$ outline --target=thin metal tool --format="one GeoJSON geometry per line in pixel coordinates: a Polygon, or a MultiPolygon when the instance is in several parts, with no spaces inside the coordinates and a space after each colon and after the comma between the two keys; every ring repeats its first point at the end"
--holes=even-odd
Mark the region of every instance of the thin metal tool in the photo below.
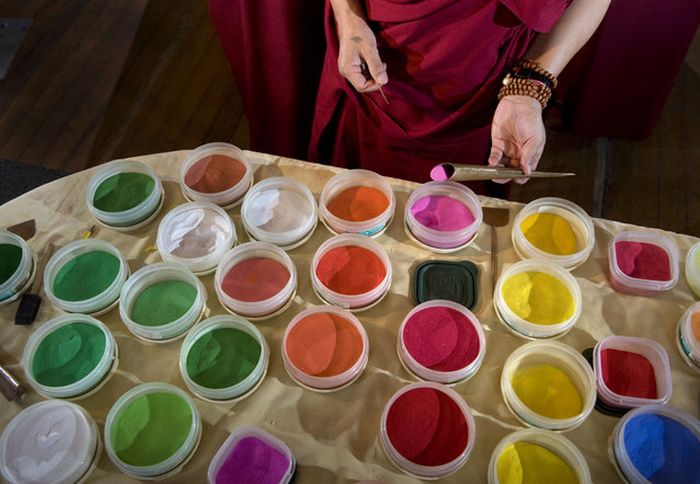
{"type": "Polygon", "coordinates": [[[0,364],[0,393],[9,401],[21,400],[26,393],[25,389],[18,379],[4,367],[0,364]]]}
{"type": "Polygon", "coordinates": [[[491,229],[491,286],[491,295],[495,292],[496,283],[498,275],[498,244],[496,228],[508,225],[509,219],[509,211],[507,208],[495,207],[487,207],[482,207],[483,217],[483,223],[489,225],[491,229]]]}
{"type": "Polygon", "coordinates": [[[431,171],[431,178],[436,181],[444,181],[448,180],[459,181],[489,180],[496,179],[546,178],[554,178],[575,176],[575,173],[561,173],[553,172],[533,171],[529,174],[524,174],[521,170],[517,169],[502,167],[496,167],[447,163],[442,163],[434,167],[431,171]]]}
{"type": "MultiPolygon", "coordinates": [[[[366,81],[373,80],[373,77],[370,72],[367,64],[363,59],[362,62],[360,66],[361,72],[361,74],[365,77],[366,81]]],[[[378,85],[378,90],[386,104],[390,104],[389,103],[388,99],[383,91],[382,87],[378,85]]]]}

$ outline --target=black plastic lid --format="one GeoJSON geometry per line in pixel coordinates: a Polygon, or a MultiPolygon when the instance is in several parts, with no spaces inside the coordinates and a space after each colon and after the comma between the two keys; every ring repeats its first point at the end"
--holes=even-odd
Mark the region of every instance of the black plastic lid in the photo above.
{"type": "Polygon", "coordinates": [[[478,268],[474,263],[466,261],[457,262],[432,260],[421,263],[417,268],[414,279],[414,296],[417,303],[438,299],[443,299],[453,301],[471,309],[476,306],[478,298],[478,268]]]}

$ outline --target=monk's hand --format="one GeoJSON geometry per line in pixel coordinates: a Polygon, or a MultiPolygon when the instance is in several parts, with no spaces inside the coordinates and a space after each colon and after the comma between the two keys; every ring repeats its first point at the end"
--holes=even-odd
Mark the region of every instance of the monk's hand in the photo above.
{"type": "MultiPolygon", "coordinates": [[[[492,146],[488,162],[490,166],[501,165],[521,169],[523,173],[529,174],[536,169],[544,149],[546,139],[546,135],[542,118],[542,108],[540,103],[534,98],[527,96],[505,96],[498,104],[493,119],[491,132],[492,146]]],[[[525,183],[528,179],[516,179],[516,183],[525,183]]],[[[510,180],[493,180],[504,183],[510,180]]]]}
{"type": "Polygon", "coordinates": [[[347,79],[358,92],[370,92],[375,91],[388,82],[388,77],[386,71],[386,65],[381,60],[377,47],[376,37],[365,21],[357,15],[349,15],[337,20],[339,43],[338,67],[340,74],[347,79]]]}

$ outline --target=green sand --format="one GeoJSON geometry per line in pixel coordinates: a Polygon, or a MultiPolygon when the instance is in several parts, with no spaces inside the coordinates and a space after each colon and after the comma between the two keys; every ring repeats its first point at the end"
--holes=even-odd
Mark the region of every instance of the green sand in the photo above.
{"type": "Polygon", "coordinates": [[[19,246],[11,244],[0,244],[0,284],[4,283],[16,272],[20,265],[22,257],[22,250],[19,246]]]}
{"type": "Polygon", "coordinates": [[[184,281],[174,280],[164,280],[153,284],[142,291],[136,298],[132,307],[131,318],[134,322],[144,326],[160,326],[175,321],[184,315],[193,305],[197,295],[197,289],[184,281]]]}
{"type": "Polygon", "coordinates": [[[115,255],[102,251],[96,250],[84,253],[70,260],[60,268],[53,282],[53,290],[56,297],[66,301],[81,301],[89,299],[102,293],[113,283],[119,273],[120,261],[115,255]]]}
{"type": "Polygon", "coordinates": [[[107,212],[122,212],[133,208],[139,205],[148,198],[154,189],[155,185],[155,181],[149,176],[141,173],[128,172],[124,173],[119,173],[109,177],[100,183],[95,192],[93,199],[93,205],[98,209],[107,212]]]}

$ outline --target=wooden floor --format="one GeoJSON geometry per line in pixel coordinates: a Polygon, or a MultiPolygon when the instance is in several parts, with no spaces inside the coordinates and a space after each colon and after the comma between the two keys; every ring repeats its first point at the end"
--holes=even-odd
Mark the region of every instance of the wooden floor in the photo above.
{"type": "MultiPolygon", "coordinates": [[[[222,51],[207,15],[206,0],[0,0],[0,17],[31,17],[35,21],[5,81],[0,81],[0,157],[73,172],[112,159],[169,150],[191,148],[208,141],[227,141],[245,147],[249,136],[242,107],[222,51]]],[[[540,168],[578,173],[574,181],[537,181],[514,189],[511,197],[522,202],[549,195],[567,197],[598,216],[700,236],[700,49],[695,41],[694,56],[682,70],[658,126],[647,141],[584,138],[551,132],[540,168]]]]}

